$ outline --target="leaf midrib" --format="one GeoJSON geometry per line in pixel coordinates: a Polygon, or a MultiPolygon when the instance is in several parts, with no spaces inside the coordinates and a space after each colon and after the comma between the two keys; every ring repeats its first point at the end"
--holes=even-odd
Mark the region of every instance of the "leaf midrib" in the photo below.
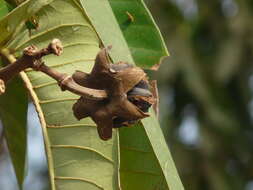
{"type": "MultiPolygon", "coordinates": [[[[47,155],[47,160],[49,172],[49,174],[51,185],[51,190],[55,190],[54,177],[53,166],[52,153],[50,147],[50,143],[48,135],[46,129],[46,121],[41,107],[39,103],[39,99],[37,95],[33,89],[32,84],[29,79],[26,73],[22,72],[21,71],[20,75],[25,84],[28,91],[30,95],[36,110],[41,124],[43,136],[44,138],[45,150],[47,155]]],[[[15,62],[14,60],[13,62],[15,62]]]]}

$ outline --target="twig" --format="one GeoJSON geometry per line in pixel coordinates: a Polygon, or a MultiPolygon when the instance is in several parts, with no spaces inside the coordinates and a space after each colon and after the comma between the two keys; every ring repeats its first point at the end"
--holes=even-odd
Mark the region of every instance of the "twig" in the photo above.
{"type": "Polygon", "coordinates": [[[5,57],[10,63],[12,63],[0,70],[0,96],[5,90],[5,86],[8,81],[20,72],[28,68],[33,68],[34,70],[43,72],[57,81],[62,90],[68,90],[76,94],[92,100],[102,100],[108,97],[108,96],[105,90],[100,90],[88,88],[81,86],[74,81],[72,77],[64,73],[61,73],[45,65],[41,59],[42,57],[50,54],[54,54],[58,56],[62,53],[63,49],[60,40],[55,39],[47,46],[49,47],[38,50],[37,46],[32,45],[24,49],[22,58],[16,60],[16,58],[6,49],[1,51],[1,55],[5,57]]]}
{"type": "Polygon", "coordinates": [[[93,89],[81,86],[74,81],[72,77],[66,74],[60,73],[59,72],[48,67],[44,64],[42,63],[38,70],[42,72],[55,79],[59,84],[59,85],[63,91],[66,90],[68,90],[75,94],[79,95],[92,100],[101,100],[107,98],[107,94],[105,90],[101,90],[93,89]]]}

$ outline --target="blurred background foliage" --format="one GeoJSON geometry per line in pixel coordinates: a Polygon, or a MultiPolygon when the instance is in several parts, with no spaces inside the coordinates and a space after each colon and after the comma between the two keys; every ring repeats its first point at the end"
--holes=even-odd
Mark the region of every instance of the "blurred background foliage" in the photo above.
{"type": "Polygon", "coordinates": [[[252,73],[253,59],[253,0],[213,0],[209,1],[197,0],[145,0],[166,41],[171,56],[164,61],[154,78],[159,81],[160,101],[160,118],[164,132],[185,189],[192,190],[253,190],[253,184],[253,107],[253,77],[252,73]]]}
{"type": "MultiPolygon", "coordinates": [[[[253,98],[253,77],[252,73],[253,59],[253,28],[252,24],[253,16],[253,0],[212,0],[208,1],[198,0],[145,0],[165,39],[171,56],[165,59],[158,72],[154,72],[153,77],[158,80],[160,96],[160,120],[162,124],[163,130],[185,189],[190,190],[253,190],[253,98]]],[[[47,179],[46,164],[41,133],[37,119],[34,114],[34,108],[30,104],[28,118],[28,175],[25,182],[25,189],[47,189],[47,179]]],[[[13,190],[17,188],[14,176],[7,154],[6,146],[2,146],[0,158],[0,185],[7,190],[13,190]]]]}

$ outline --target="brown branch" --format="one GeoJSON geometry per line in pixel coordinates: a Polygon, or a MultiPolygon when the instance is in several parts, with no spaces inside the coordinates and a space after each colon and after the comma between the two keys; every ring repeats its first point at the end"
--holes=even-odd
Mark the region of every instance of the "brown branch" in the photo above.
{"type": "Polygon", "coordinates": [[[46,66],[41,59],[42,57],[50,54],[54,54],[58,56],[62,53],[63,50],[61,42],[57,39],[55,39],[47,46],[49,47],[38,50],[37,46],[32,45],[24,49],[23,55],[20,59],[16,60],[14,56],[7,50],[1,51],[1,55],[5,57],[10,63],[12,63],[0,70],[0,94],[4,93],[5,89],[5,84],[12,78],[20,72],[28,68],[32,68],[35,70],[43,72],[57,81],[62,90],[68,90],[76,94],[92,100],[102,100],[108,97],[108,96],[105,90],[100,90],[88,88],[81,86],[74,81],[72,77],[67,75],[68,74],[61,73],[51,68],[46,66]]]}
{"type": "MultiPolygon", "coordinates": [[[[6,83],[16,75],[20,72],[26,69],[27,68],[32,67],[29,64],[29,62],[24,62],[24,56],[17,60],[12,64],[7,65],[7,66],[0,70],[0,80],[1,78],[3,82],[6,83]]],[[[1,55],[8,59],[9,61],[9,51],[5,49],[6,50],[1,51],[1,55]]]]}
{"type": "Polygon", "coordinates": [[[84,87],[78,84],[73,80],[72,76],[66,75],[68,74],[59,73],[59,72],[48,67],[45,64],[41,64],[38,70],[42,72],[55,79],[59,84],[59,85],[63,91],[66,90],[68,90],[75,94],[79,95],[92,100],[101,100],[107,98],[107,94],[105,90],[100,90],[84,87]]]}
{"type": "Polygon", "coordinates": [[[28,68],[32,68],[36,70],[40,65],[42,62],[41,58],[44,56],[51,54],[54,54],[58,56],[62,53],[62,47],[61,43],[58,39],[54,39],[48,46],[47,48],[42,48],[44,49],[38,50],[37,46],[32,45],[24,49],[22,57],[20,59],[16,60],[14,56],[10,54],[9,50],[5,49],[1,50],[1,55],[5,57],[11,64],[7,65],[7,66],[0,70],[0,79],[1,79],[6,83],[16,75],[22,71],[28,68]]]}

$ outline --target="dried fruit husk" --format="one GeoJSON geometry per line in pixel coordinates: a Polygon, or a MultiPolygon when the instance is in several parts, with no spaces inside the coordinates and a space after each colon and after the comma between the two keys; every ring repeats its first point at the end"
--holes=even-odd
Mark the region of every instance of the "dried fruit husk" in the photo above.
{"type": "Polygon", "coordinates": [[[111,64],[109,61],[107,51],[106,49],[102,49],[99,53],[96,58],[95,64],[90,74],[80,71],[76,71],[72,77],[78,84],[86,87],[95,89],[106,90],[108,94],[108,98],[101,100],[93,100],[82,97],[73,105],[73,111],[76,118],[80,120],[81,119],[90,116],[97,125],[98,133],[101,139],[106,140],[110,139],[112,135],[112,128],[118,128],[124,126],[129,126],[136,123],[136,122],[145,117],[149,116],[148,111],[149,107],[154,103],[154,98],[150,90],[149,84],[145,73],[141,68],[122,62],[111,64]]]}

